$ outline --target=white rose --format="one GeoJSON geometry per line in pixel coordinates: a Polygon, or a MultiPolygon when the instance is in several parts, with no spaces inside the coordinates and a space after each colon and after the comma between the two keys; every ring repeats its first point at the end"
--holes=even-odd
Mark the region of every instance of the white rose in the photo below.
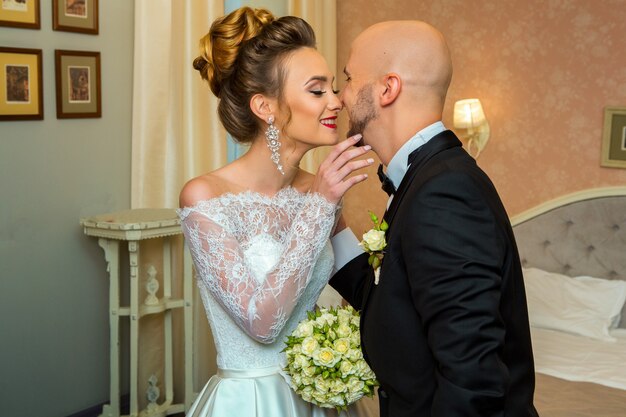
{"type": "Polygon", "coordinates": [[[346,323],[339,325],[336,330],[336,334],[340,337],[343,338],[348,337],[352,334],[352,330],[350,326],[346,323]]]}
{"type": "Polygon", "coordinates": [[[329,391],[330,387],[330,380],[328,380],[324,379],[321,375],[317,377],[316,377],[314,381],[315,388],[318,393],[326,393],[329,391]]]}
{"type": "Polygon", "coordinates": [[[319,366],[324,366],[330,368],[334,367],[339,360],[341,360],[341,356],[333,351],[333,349],[327,348],[322,348],[315,352],[313,356],[314,363],[319,366]]]}
{"type": "Polygon", "coordinates": [[[360,332],[358,331],[354,331],[349,337],[351,342],[353,346],[360,346],[360,332]]]}
{"type": "Polygon", "coordinates": [[[340,365],[340,370],[342,374],[342,377],[345,377],[354,373],[355,371],[354,365],[348,360],[342,360],[342,361],[340,365]]]}
{"type": "Polygon", "coordinates": [[[333,396],[328,399],[329,403],[330,403],[335,406],[342,406],[346,405],[345,400],[344,402],[343,396],[339,395],[334,395],[336,396],[333,396]]]}
{"type": "Polygon", "coordinates": [[[312,395],[314,400],[316,401],[318,405],[323,405],[327,403],[326,393],[321,393],[317,391],[314,391],[312,395]]]}
{"type": "Polygon", "coordinates": [[[334,341],[333,346],[336,351],[341,354],[345,354],[349,351],[350,347],[350,340],[347,338],[342,338],[334,341]]]}
{"type": "Polygon", "coordinates": [[[344,382],[339,379],[332,381],[330,387],[331,392],[337,394],[345,392],[349,389],[348,388],[344,382]]]}
{"type": "Polygon", "coordinates": [[[313,387],[309,386],[305,386],[307,387],[304,387],[300,393],[300,394],[305,401],[310,401],[312,398],[312,393],[314,392],[313,387]]]}
{"type": "Polygon", "coordinates": [[[364,394],[361,392],[353,392],[355,393],[349,392],[346,397],[348,403],[351,404],[357,401],[362,398],[364,394]]]}
{"type": "Polygon", "coordinates": [[[315,338],[311,337],[307,337],[302,341],[301,346],[302,353],[309,356],[312,356],[314,352],[318,349],[319,345],[317,340],[315,338]]]}
{"type": "Polygon", "coordinates": [[[328,333],[328,340],[332,341],[336,339],[337,339],[337,333],[335,331],[331,330],[329,330],[328,333]]]}
{"type": "Polygon", "coordinates": [[[296,388],[300,386],[302,383],[301,375],[296,373],[297,374],[292,375],[292,382],[293,384],[296,388]]]}
{"type": "Polygon", "coordinates": [[[350,379],[347,384],[348,392],[353,393],[362,392],[364,387],[365,387],[365,383],[361,380],[356,378],[350,378],[350,379]]]}
{"type": "Polygon", "coordinates": [[[303,374],[308,377],[312,377],[316,375],[315,374],[316,368],[313,366],[303,366],[302,369],[303,374]]]}
{"type": "Polygon", "coordinates": [[[355,362],[356,362],[362,359],[363,357],[362,351],[359,349],[351,349],[346,355],[346,356],[350,361],[355,362]]]}
{"type": "Polygon", "coordinates": [[[313,324],[308,321],[304,321],[306,322],[301,322],[297,327],[295,333],[296,337],[308,337],[313,335],[313,324]]]}
{"type": "Polygon", "coordinates": [[[367,246],[371,251],[379,251],[383,249],[386,245],[385,233],[384,231],[376,230],[372,229],[363,235],[363,240],[367,246]]]}
{"type": "Polygon", "coordinates": [[[313,386],[314,384],[314,378],[307,376],[302,376],[301,380],[303,385],[308,386],[313,386]]]}
{"type": "Polygon", "coordinates": [[[336,316],[333,315],[329,313],[324,313],[319,317],[317,317],[315,321],[318,326],[323,327],[327,324],[330,326],[331,325],[336,321],[336,316]]]}
{"type": "Polygon", "coordinates": [[[352,316],[352,314],[350,310],[344,309],[339,309],[337,312],[338,320],[340,324],[347,324],[349,323],[352,316]]]}
{"type": "Polygon", "coordinates": [[[299,369],[309,366],[309,358],[301,354],[299,354],[293,359],[294,368],[299,369]]]}

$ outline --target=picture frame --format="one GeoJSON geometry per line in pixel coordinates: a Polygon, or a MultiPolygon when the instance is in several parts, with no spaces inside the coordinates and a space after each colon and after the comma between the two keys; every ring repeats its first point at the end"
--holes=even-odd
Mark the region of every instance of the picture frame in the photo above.
{"type": "Polygon", "coordinates": [[[15,48],[9,47],[0,47],[0,121],[38,120],[42,120],[44,116],[43,107],[43,92],[42,49],[15,48]]]}
{"type": "Polygon", "coordinates": [[[99,11],[98,0],[53,0],[53,29],[57,31],[75,32],[79,33],[95,35],[99,34],[99,11]]]}
{"type": "Polygon", "coordinates": [[[601,166],[616,168],[626,168],[626,107],[606,107],[605,110],[602,149],[602,153],[601,166]]]}
{"type": "Polygon", "coordinates": [[[40,29],[40,0],[0,0],[0,26],[31,29],[40,29]]]}
{"type": "Polygon", "coordinates": [[[82,118],[101,118],[101,84],[100,53],[88,51],[55,50],[56,105],[57,105],[57,119],[82,118]]]}

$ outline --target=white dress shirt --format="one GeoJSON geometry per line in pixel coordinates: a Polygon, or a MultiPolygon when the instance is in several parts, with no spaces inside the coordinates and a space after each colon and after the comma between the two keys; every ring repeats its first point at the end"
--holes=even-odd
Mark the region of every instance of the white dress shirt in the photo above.
{"type": "MultiPolygon", "coordinates": [[[[408,158],[409,154],[426,143],[435,136],[446,130],[442,122],[438,121],[426,127],[418,132],[405,143],[395,154],[388,165],[386,174],[393,183],[397,190],[408,169],[408,158]]],[[[358,245],[359,241],[350,228],[346,228],[331,238],[331,242],[335,256],[335,271],[340,270],[344,265],[363,252],[362,247],[358,245]]],[[[391,194],[387,203],[387,209],[393,198],[391,194]]]]}

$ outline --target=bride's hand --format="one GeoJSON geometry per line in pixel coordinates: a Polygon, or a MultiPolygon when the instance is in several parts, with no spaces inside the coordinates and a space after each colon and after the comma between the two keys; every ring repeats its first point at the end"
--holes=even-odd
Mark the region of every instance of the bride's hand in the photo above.
{"type": "Polygon", "coordinates": [[[373,159],[353,160],[363,155],[372,148],[368,145],[351,149],[349,148],[358,143],[362,136],[359,133],[336,145],[320,166],[314,180],[310,191],[319,193],[332,203],[337,204],[349,188],[367,179],[367,174],[349,175],[356,170],[370,166],[374,161],[373,159]]]}

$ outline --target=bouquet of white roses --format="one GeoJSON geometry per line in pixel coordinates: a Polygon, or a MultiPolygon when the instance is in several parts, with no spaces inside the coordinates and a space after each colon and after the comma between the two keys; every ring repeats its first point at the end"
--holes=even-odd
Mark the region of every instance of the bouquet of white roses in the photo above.
{"type": "Polygon", "coordinates": [[[306,401],[327,408],[344,409],[364,396],[372,396],[374,387],[378,386],[375,376],[365,361],[360,346],[359,314],[350,306],[327,310],[323,308],[316,312],[308,312],[308,319],[303,320],[288,338],[285,349],[287,364],[284,370],[289,375],[291,388],[306,401]]]}

